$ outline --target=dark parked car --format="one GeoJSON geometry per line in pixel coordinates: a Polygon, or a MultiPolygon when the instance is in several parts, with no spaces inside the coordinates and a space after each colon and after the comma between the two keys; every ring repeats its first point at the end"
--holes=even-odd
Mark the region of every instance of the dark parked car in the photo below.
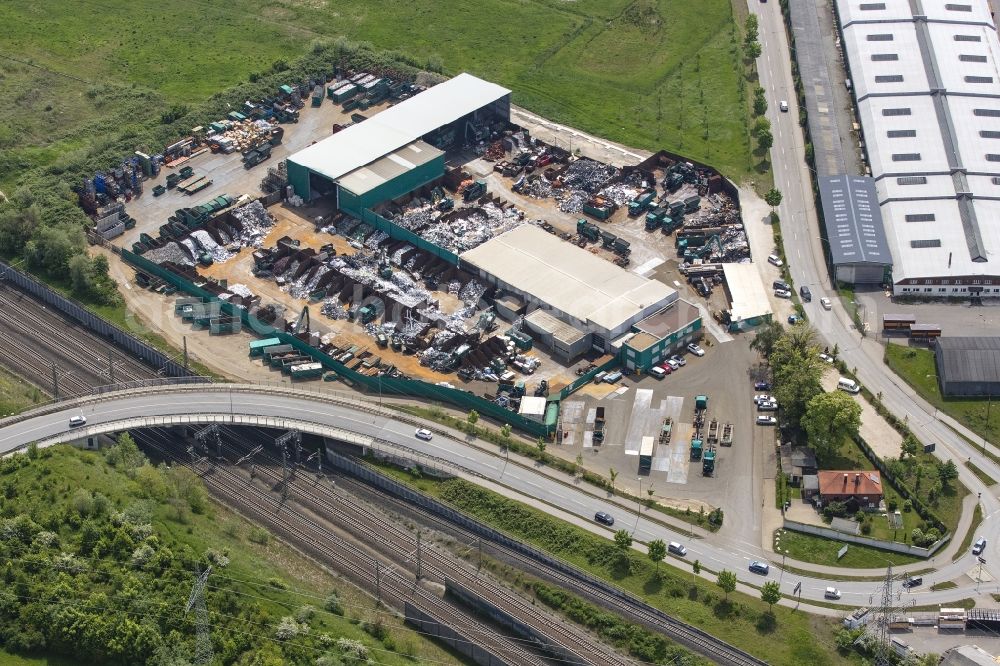
{"type": "Polygon", "coordinates": [[[759,381],[754,383],[754,390],[765,391],[769,391],[771,388],[771,384],[766,381],[759,381]]]}
{"type": "Polygon", "coordinates": [[[605,525],[610,526],[614,524],[614,518],[609,514],[605,512],[601,511],[595,514],[595,520],[605,525]]]}

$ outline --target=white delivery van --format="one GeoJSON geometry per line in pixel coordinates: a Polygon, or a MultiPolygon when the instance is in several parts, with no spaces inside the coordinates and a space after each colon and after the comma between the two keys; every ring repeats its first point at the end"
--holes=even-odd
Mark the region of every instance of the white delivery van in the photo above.
{"type": "Polygon", "coordinates": [[[838,389],[845,391],[852,394],[856,394],[860,392],[860,385],[856,382],[850,379],[842,377],[838,381],[838,389]]]}

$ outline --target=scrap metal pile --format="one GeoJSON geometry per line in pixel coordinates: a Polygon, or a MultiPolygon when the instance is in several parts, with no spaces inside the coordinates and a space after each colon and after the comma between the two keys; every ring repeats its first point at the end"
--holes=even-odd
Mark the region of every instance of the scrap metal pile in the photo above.
{"type": "Polygon", "coordinates": [[[214,132],[208,136],[207,140],[213,148],[217,146],[220,151],[227,153],[238,151],[246,151],[269,142],[276,125],[262,119],[254,120],[227,120],[216,121],[215,125],[224,128],[222,131],[214,132]]]}
{"type": "Polygon", "coordinates": [[[682,229],[678,233],[678,237],[698,238],[700,242],[704,241],[703,247],[707,248],[707,254],[701,254],[700,258],[703,262],[720,263],[737,263],[750,261],[750,247],[740,213],[735,204],[727,195],[713,194],[703,201],[697,214],[685,217],[682,229]],[[713,237],[718,239],[718,243],[712,242],[713,237]]]}
{"type": "Polygon", "coordinates": [[[245,247],[260,247],[276,221],[262,204],[255,200],[209,220],[200,227],[178,238],[164,242],[162,246],[148,250],[143,256],[156,263],[172,262],[180,265],[193,266],[197,263],[207,264],[225,262],[245,247]]]}
{"type": "Polygon", "coordinates": [[[556,199],[560,201],[560,209],[564,212],[575,213],[580,211],[586,201],[607,185],[610,180],[618,176],[620,170],[612,165],[602,163],[586,158],[581,158],[571,162],[565,170],[557,176],[562,188],[556,199]]]}
{"type": "Polygon", "coordinates": [[[446,212],[441,212],[424,200],[416,200],[416,205],[412,205],[394,216],[392,211],[386,211],[386,216],[399,226],[415,233],[432,244],[457,254],[467,251],[497,236],[526,223],[524,213],[511,205],[501,206],[493,202],[459,208],[446,212]]]}

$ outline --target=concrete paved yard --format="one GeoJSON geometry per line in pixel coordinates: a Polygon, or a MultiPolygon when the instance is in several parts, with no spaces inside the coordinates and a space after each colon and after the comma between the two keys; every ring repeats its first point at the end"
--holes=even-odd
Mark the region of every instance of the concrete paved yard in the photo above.
{"type": "Polygon", "coordinates": [[[774,429],[755,426],[749,368],[757,358],[748,348],[749,338],[742,336],[727,344],[705,344],[707,353],[701,358],[686,355],[687,365],[660,381],[649,377],[628,377],[619,382],[619,388],[599,384],[600,394],[584,389],[571,396],[563,405],[562,415],[564,430],[571,433],[561,445],[549,447],[548,451],[571,460],[582,453],[585,467],[606,476],[611,467],[618,472],[616,485],[634,494],[639,492],[638,452],[642,436],[658,436],[664,417],[672,416],[674,423],[670,445],[656,447],[651,472],[641,477],[642,494],[652,487],[657,500],[673,506],[697,508],[722,507],[726,514],[723,531],[751,537],[760,530],[760,512],[754,510],[754,502],[760,507],[765,448],[773,446],[774,429]],[[689,461],[689,447],[695,395],[709,395],[708,418],[734,423],[734,446],[717,448],[716,474],[712,477],[703,477],[700,462],[689,461]],[[605,407],[607,423],[605,445],[595,447],[590,436],[597,406],[605,407]]]}

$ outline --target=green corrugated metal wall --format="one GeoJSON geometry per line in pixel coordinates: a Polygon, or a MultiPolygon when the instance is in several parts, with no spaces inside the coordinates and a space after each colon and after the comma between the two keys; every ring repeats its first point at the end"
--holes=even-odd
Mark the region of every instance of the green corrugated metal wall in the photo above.
{"type": "Polygon", "coordinates": [[[445,165],[443,154],[428,163],[421,165],[385,182],[362,195],[357,195],[341,186],[339,194],[339,208],[360,218],[362,210],[373,208],[383,202],[392,200],[409,193],[430,182],[444,175],[445,165]]]}
{"type": "Polygon", "coordinates": [[[702,327],[702,320],[700,317],[690,325],[671,334],[643,350],[634,350],[626,343],[620,348],[619,359],[622,366],[643,371],[648,371],[650,367],[663,361],[666,356],[675,351],[674,347],[682,340],[697,333],[702,327]],[[629,352],[633,353],[629,357],[629,352]]]}
{"type": "Polygon", "coordinates": [[[309,169],[288,159],[286,160],[287,168],[288,181],[293,187],[296,194],[307,201],[310,199],[309,169]]]}
{"type": "MultiPolygon", "coordinates": [[[[339,198],[340,208],[359,217],[362,210],[376,206],[380,203],[391,200],[408,193],[442,176],[445,170],[445,159],[443,154],[428,162],[408,171],[359,196],[343,188],[340,189],[339,198]]],[[[311,194],[309,181],[311,170],[288,158],[287,163],[288,180],[297,195],[308,201],[311,194]]]]}

